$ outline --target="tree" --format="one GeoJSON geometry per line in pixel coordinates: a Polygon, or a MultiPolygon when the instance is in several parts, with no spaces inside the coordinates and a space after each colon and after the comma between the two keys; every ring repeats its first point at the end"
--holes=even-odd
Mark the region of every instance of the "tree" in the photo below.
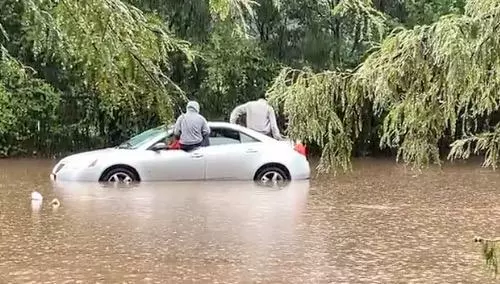
{"type": "MultiPolygon", "coordinates": [[[[499,96],[498,91],[498,51],[499,36],[494,32],[500,10],[500,3],[492,0],[470,0],[466,6],[464,15],[449,15],[430,25],[417,26],[412,29],[397,28],[367,55],[366,59],[352,71],[348,70],[313,74],[309,71],[282,72],[269,91],[269,97],[277,104],[282,105],[290,117],[290,134],[295,138],[315,142],[324,147],[322,168],[327,170],[334,166],[348,169],[352,145],[357,137],[362,118],[359,114],[359,106],[373,104],[372,111],[383,119],[380,147],[396,148],[403,161],[418,167],[434,162],[440,164],[438,143],[446,136],[459,137],[484,129],[491,129],[491,121],[485,121],[498,111],[499,96]],[[330,112],[324,107],[324,102],[330,102],[330,112]],[[313,109],[324,110],[314,115],[313,109]],[[309,127],[305,130],[303,126],[307,123],[309,127]]],[[[450,158],[467,157],[470,143],[478,139],[469,137],[454,143],[450,158]]],[[[485,146],[476,149],[487,149],[488,160],[496,162],[498,144],[491,138],[485,146]]],[[[483,134],[482,139],[496,136],[483,134]]]]}
{"type": "Polygon", "coordinates": [[[32,76],[33,71],[25,67],[9,55],[4,48],[0,46],[0,157],[1,157],[23,152],[23,146],[19,143],[34,140],[36,136],[35,130],[40,120],[44,120],[48,122],[55,122],[56,108],[59,101],[59,94],[48,84],[32,76]]]}
{"type": "MultiPolygon", "coordinates": [[[[285,68],[268,91],[269,100],[278,107],[282,106],[283,110],[289,121],[289,135],[293,138],[318,144],[323,150],[320,169],[326,171],[335,170],[341,168],[345,170],[350,168],[350,156],[352,151],[353,139],[360,133],[361,111],[364,105],[364,96],[349,91],[352,74],[349,70],[324,71],[320,73],[314,73],[312,69],[306,68],[299,70],[285,68]]],[[[382,38],[388,24],[385,15],[377,11],[367,2],[355,0],[341,2],[334,9],[334,15],[339,18],[364,19],[360,22],[355,20],[349,24],[343,25],[346,34],[352,34],[356,36],[352,40],[346,39],[354,47],[358,41],[364,45],[373,43],[382,38]]]]}
{"type": "MultiPolygon", "coordinates": [[[[19,73],[27,65],[40,72],[31,72],[25,76],[40,79],[52,85],[66,97],[73,96],[78,104],[71,103],[74,112],[79,108],[84,107],[83,116],[77,121],[65,126],[66,137],[71,138],[73,131],[68,131],[68,127],[79,133],[84,125],[93,135],[109,137],[104,143],[113,143],[132,133],[162,121],[169,122],[174,116],[175,106],[186,99],[185,93],[171,78],[175,67],[170,59],[191,62],[196,54],[190,43],[173,36],[162,19],[153,13],[145,13],[134,6],[119,0],[96,0],[86,1],[64,0],[60,1],[46,0],[30,0],[12,1],[8,0],[0,3],[0,45],[4,47],[2,54],[12,53],[12,56],[2,56],[2,62],[19,68],[19,73]]],[[[243,5],[251,13],[251,8],[245,0],[214,3],[212,11],[219,13],[221,19],[233,18],[244,12],[235,8],[243,5]],[[228,5],[229,15],[223,5],[228,5]]],[[[18,97],[10,95],[3,100],[5,108],[13,108],[14,100],[23,97],[24,93],[18,93],[18,97]]],[[[54,123],[39,117],[35,118],[28,115],[25,119],[46,123],[54,123]]],[[[8,73],[0,73],[0,77],[12,76],[8,73]]],[[[30,127],[29,131],[33,132],[33,123],[29,123],[30,127]]],[[[61,101],[55,100],[56,106],[61,101]]]]}
{"type": "Polygon", "coordinates": [[[203,105],[206,113],[209,117],[219,119],[223,118],[229,120],[229,114],[236,105],[246,101],[256,99],[265,95],[265,91],[268,85],[279,70],[277,64],[273,64],[272,60],[267,57],[259,46],[253,41],[239,34],[234,34],[230,26],[223,23],[219,23],[214,28],[209,41],[199,50],[203,54],[203,79],[199,87],[192,95],[195,98],[203,105]]]}

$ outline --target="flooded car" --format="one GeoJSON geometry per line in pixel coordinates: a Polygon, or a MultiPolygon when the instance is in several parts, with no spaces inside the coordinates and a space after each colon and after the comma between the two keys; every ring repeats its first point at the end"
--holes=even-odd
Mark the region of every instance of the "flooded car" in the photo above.
{"type": "Polygon", "coordinates": [[[238,125],[222,122],[208,122],[211,129],[209,140],[209,146],[198,148],[188,152],[180,150],[169,149],[167,144],[173,137],[173,126],[162,126],[150,129],[133,137],[116,147],[86,152],[73,155],[64,158],[56,164],[50,175],[51,179],[65,181],[124,182],[155,181],[229,180],[249,180],[272,181],[301,180],[310,178],[310,168],[309,163],[304,153],[300,152],[290,140],[279,141],[250,129],[238,125]]]}

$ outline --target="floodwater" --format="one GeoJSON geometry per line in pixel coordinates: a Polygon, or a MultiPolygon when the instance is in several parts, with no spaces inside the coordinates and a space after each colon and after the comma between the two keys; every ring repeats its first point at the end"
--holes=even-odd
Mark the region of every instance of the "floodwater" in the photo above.
{"type": "Polygon", "coordinates": [[[0,283],[493,283],[493,279],[484,268],[479,246],[473,242],[474,236],[493,237],[500,235],[500,174],[469,163],[428,170],[417,174],[390,160],[357,160],[352,173],[336,177],[323,177],[306,182],[296,182],[283,189],[266,188],[243,182],[177,183],[145,183],[134,186],[117,187],[92,184],[51,184],[47,175],[54,161],[31,160],[0,160],[0,283]],[[31,204],[30,194],[33,189],[45,195],[43,204],[31,204]],[[53,198],[58,198],[62,205],[54,211],[49,204],[53,198]]]}

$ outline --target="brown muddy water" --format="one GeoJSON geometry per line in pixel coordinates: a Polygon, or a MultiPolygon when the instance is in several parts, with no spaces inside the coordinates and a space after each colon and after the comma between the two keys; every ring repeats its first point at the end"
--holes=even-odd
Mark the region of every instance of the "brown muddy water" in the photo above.
{"type": "Polygon", "coordinates": [[[402,283],[493,283],[493,279],[484,269],[479,246],[472,241],[475,235],[486,237],[500,236],[500,193],[500,173],[480,168],[477,164],[446,166],[442,170],[434,169],[418,174],[387,160],[365,160],[356,162],[353,173],[337,177],[321,177],[308,182],[293,183],[280,191],[243,182],[178,183],[144,183],[136,186],[116,187],[93,184],[52,184],[47,176],[54,161],[28,160],[0,160],[0,283],[402,283]],[[45,195],[42,205],[32,204],[30,194],[34,189],[45,195]],[[57,196],[62,206],[54,211],[48,203],[57,196]]]}

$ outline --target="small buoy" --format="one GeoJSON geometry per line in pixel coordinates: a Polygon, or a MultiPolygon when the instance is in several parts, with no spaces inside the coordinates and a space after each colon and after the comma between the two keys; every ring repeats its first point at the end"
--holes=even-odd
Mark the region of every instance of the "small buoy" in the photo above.
{"type": "Polygon", "coordinates": [[[37,191],[33,191],[31,194],[31,199],[34,200],[43,200],[43,196],[38,192],[37,191]]]}
{"type": "Polygon", "coordinates": [[[51,204],[53,209],[56,209],[60,207],[60,203],[58,199],[56,198],[55,198],[51,201],[50,205],[51,204]]]}

